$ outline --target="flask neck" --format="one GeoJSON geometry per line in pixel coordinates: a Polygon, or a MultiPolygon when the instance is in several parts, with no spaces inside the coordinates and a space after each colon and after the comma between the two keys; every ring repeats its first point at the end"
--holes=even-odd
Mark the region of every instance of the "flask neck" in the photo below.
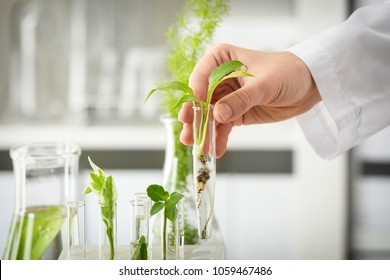
{"type": "Polygon", "coordinates": [[[18,212],[23,212],[28,208],[51,206],[56,205],[65,207],[68,201],[77,199],[78,171],[78,162],[80,153],[80,149],[77,145],[60,143],[32,143],[13,147],[10,153],[13,163],[13,167],[15,183],[15,210],[18,212]]]}

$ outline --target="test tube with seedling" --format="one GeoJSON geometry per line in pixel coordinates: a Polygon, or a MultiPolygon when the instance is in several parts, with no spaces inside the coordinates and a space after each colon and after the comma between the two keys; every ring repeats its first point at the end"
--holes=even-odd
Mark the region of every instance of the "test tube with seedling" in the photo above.
{"type": "Polygon", "coordinates": [[[215,121],[213,117],[213,107],[212,103],[214,91],[223,82],[229,79],[234,79],[237,81],[246,77],[253,77],[247,72],[247,68],[242,62],[235,60],[231,60],[220,65],[209,75],[208,82],[208,90],[204,100],[195,96],[193,89],[186,84],[180,81],[173,81],[162,84],[156,88],[151,90],[145,100],[145,103],[154,92],[158,91],[172,93],[176,93],[177,103],[171,110],[171,112],[186,102],[192,102],[194,106],[194,120],[193,125],[194,147],[193,145],[194,180],[196,187],[196,197],[199,237],[204,240],[210,239],[213,214],[215,181],[216,172],[215,165],[215,121]]]}
{"type": "Polygon", "coordinates": [[[213,216],[215,187],[216,167],[215,144],[215,121],[213,115],[213,105],[208,106],[194,106],[194,120],[193,125],[194,137],[193,156],[194,178],[196,197],[196,207],[198,219],[198,225],[199,237],[204,240],[208,240],[211,235],[213,216]],[[206,121],[208,124],[204,125],[206,121]]]}
{"type": "MultiPolygon", "coordinates": [[[[141,257],[138,253],[140,250],[140,246],[148,246],[149,242],[149,215],[150,203],[148,199],[144,197],[135,196],[135,198],[130,201],[131,209],[131,237],[130,235],[131,242],[131,248],[130,252],[132,257],[136,255],[138,256],[137,258],[141,257]]],[[[148,259],[147,255],[142,257],[148,259]]]]}

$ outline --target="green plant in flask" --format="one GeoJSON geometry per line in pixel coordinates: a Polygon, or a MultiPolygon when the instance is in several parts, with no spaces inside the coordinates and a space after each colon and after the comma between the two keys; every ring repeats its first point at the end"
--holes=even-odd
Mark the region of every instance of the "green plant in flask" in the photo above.
{"type": "Polygon", "coordinates": [[[45,207],[39,207],[27,208],[25,213],[20,214],[18,219],[11,225],[10,238],[5,254],[5,259],[30,260],[40,260],[51,243],[60,231],[66,217],[66,208],[62,206],[47,206],[45,207]]]}
{"type": "Polygon", "coordinates": [[[14,215],[11,223],[7,242],[3,258],[11,260],[26,260],[57,259],[60,255],[64,240],[60,238],[65,232],[61,233],[67,215],[66,202],[74,199],[75,192],[78,180],[78,162],[81,151],[79,146],[71,143],[63,142],[33,142],[14,146],[10,149],[10,155],[12,159],[15,179],[15,194],[14,215]]]}

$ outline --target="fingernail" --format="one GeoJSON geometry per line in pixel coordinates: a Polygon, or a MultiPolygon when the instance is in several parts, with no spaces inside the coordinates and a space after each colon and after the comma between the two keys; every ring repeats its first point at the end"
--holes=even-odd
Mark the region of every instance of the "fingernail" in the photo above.
{"type": "Polygon", "coordinates": [[[226,121],[232,116],[232,112],[231,107],[224,103],[221,104],[219,104],[217,108],[220,116],[222,120],[226,121]]]}

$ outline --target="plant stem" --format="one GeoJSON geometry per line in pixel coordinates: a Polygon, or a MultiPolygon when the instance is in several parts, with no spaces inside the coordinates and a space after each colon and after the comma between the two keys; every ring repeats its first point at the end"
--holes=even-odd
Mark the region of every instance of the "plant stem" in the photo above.
{"type": "Polygon", "coordinates": [[[206,138],[207,131],[208,125],[209,116],[210,112],[210,108],[204,108],[202,111],[202,115],[204,119],[202,135],[201,145],[202,151],[203,154],[203,148],[206,138]],[[205,115],[204,109],[205,110],[207,110],[205,115]]]}
{"type": "Polygon", "coordinates": [[[113,260],[115,255],[114,236],[114,220],[115,210],[114,206],[110,205],[104,205],[106,206],[101,206],[101,210],[104,216],[103,221],[105,225],[106,229],[106,235],[109,242],[110,251],[109,260],[113,260]]]}
{"type": "Polygon", "coordinates": [[[107,227],[107,236],[109,240],[110,250],[110,260],[113,260],[114,258],[115,251],[114,250],[114,246],[113,233],[113,229],[111,227],[107,227]]]}
{"type": "Polygon", "coordinates": [[[209,117],[210,111],[209,105],[205,105],[201,104],[201,117],[198,131],[196,131],[196,142],[197,148],[196,155],[199,160],[203,157],[203,150],[206,138],[209,117]]]}
{"type": "Polygon", "coordinates": [[[168,219],[167,216],[166,212],[167,212],[165,207],[164,209],[164,213],[163,230],[163,260],[166,260],[167,258],[167,252],[166,239],[166,235],[167,219],[168,219]]]}

